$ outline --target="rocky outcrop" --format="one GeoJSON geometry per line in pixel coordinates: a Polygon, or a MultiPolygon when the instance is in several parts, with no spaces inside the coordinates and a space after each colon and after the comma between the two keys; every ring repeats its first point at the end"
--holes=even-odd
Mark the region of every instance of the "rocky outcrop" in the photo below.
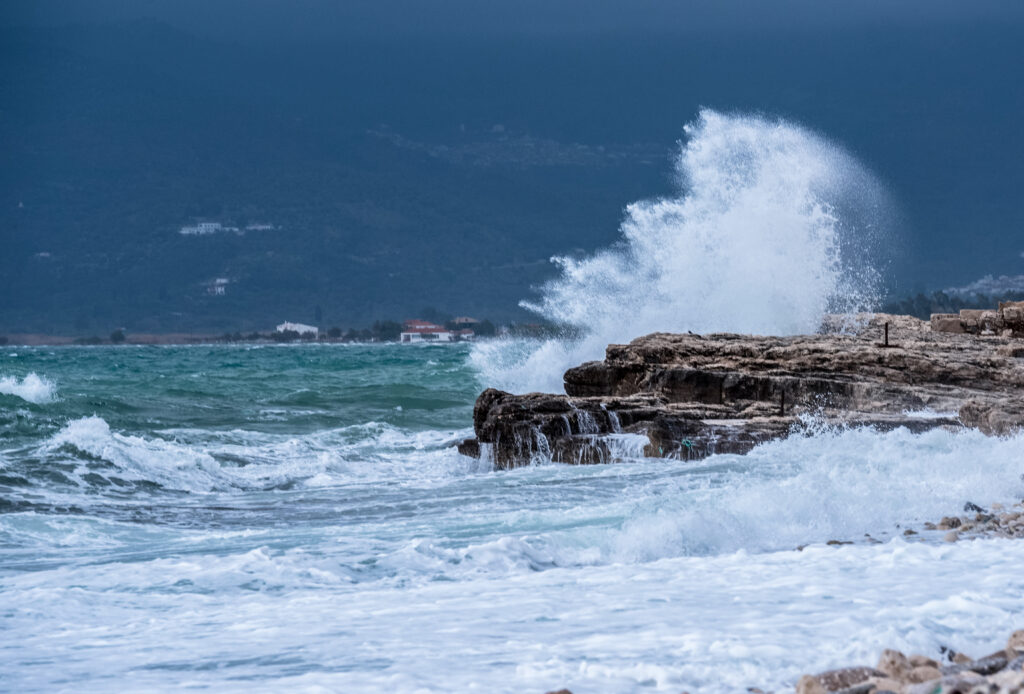
{"type": "Polygon", "coordinates": [[[745,453],[757,444],[818,423],[923,430],[930,428],[972,426],[994,435],[1009,434],[1024,424],[1024,345],[1012,335],[940,331],[927,322],[909,317],[876,314],[828,319],[818,335],[770,337],[729,334],[652,334],[623,345],[609,345],[604,361],[585,363],[564,373],[565,395],[539,394],[514,395],[490,388],[479,396],[474,409],[475,437],[459,446],[463,454],[489,457],[497,468],[509,468],[539,460],[573,463],[607,463],[625,454],[694,459],[717,453],[745,453]]]}

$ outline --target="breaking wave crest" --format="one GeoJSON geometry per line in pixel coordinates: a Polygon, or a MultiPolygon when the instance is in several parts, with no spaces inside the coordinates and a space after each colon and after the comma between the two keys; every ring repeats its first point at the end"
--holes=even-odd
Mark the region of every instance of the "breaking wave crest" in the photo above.
{"type": "MultiPolygon", "coordinates": [[[[39,455],[63,464],[74,464],[74,469],[63,473],[66,484],[121,493],[162,490],[195,493],[326,487],[346,483],[373,483],[397,479],[408,485],[439,484],[452,476],[475,471],[475,462],[457,455],[450,445],[469,431],[442,431],[410,432],[388,425],[373,422],[300,436],[277,435],[250,431],[207,432],[196,430],[173,430],[151,438],[115,432],[102,417],[93,416],[72,420],[39,448],[39,455]]],[[[51,470],[47,486],[54,483],[51,470]]]]}
{"type": "MultiPolygon", "coordinates": [[[[962,511],[966,501],[983,504],[1013,501],[1024,496],[1023,467],[1018,453],[1024,437],[992,438],[975,431],[952,432],[936,429],[919,435],[902,428],[883,434],[871,428],[821,429],[808,436],[794,436],[759,446],[745,456],[722,456],[734,464],[720,469],[717,484],[705,486],[683,477],[677,494],[668,495],[653,509],[646,509],[624,524],[610,551],[618,561],[645,561],[679,553],[691,555],[718,554],[739,551],[772,551],[832,540],[863,541],[866,533],[883,540],[900,534],[899,527],[921,528],[922,523],[962,511]]],[[[698,465],[714,471],[724,460],[709,460],[698,465]]]]}
{"type": "Polygon", "coordinates": [[[33,372],[27,375],[19,381],[18,377],[10,376],[0,377],[0,395],[11,395],[34,404],[43,404],[51,402],[56,398],[57,389],[55,383],[46,378],[40,376],[33,372]]]}
{"type": "MultiPolygon", "coordinates": [[[[319,496],[325,486],[346,486],[345,493],[331,497],[331,516],[337,524],[356,513],[363,530],[346,536],[345,582],[455,580],[585,566],[634,565],[678,557],[770,552],[829,541],[898,541],[903,531],[960,511],[966,503],[1011,502],[1024,496],[1019,450],[1024,437],[989,438],[976,431],[912,433],[904,429],[880,433],[869,428],[822,430],[758,446],[746,456],[720,455],[690,463],[635,459],[622,465],[586,466],[543,465],[516,470],[502,476],[478,475],[470,462],[446,448],[444,437],[465,432],[407,434],[392,427],[368,424],[301,439],[258,439],[253,432],[224,432],[200,445],[114,433],[100,417],[73,421],[46,444],[55,463],[78,460],[82,468],[72,475],[81,489],[66,494],[76,504],[91,503],[99,486],[131,491],[124,481],[141,481],[164,489],[195,493],[290,489],[319,496]]],[[[41,533],[32,514],[0,526],[0,533],[41,533]]],[[[65,542],[64,531],[58,527],[48,542],[65,542]]],[[[105,542],[103,532],[86,542],[105,542]]]]}
{"type": "Polygon", "coordinates": [[[569,366],[601,356],[606,345],[656,331],[739,332],[762,334],[796,334],[816,331],[824,313],[865,310],[877,301],[879,278],[871,258],[886,205],[883,190],[868,171],[840,147],[803,128],[780,119],[724,114],[705,109],[685,130],[687,138],[675,163],[680,193],[672,198],[637,202],[627,206],[619,244],[582,259],[554,258],[562,274],[544,288],[541,300],[521,304],[554,323],[572,328],[581,338],[548,342],[510,365],[496,353],[507,348],[499,344],[480,345],[472,358],[489,383],[517,391],[561,389],[561,373],[569,366]]]}

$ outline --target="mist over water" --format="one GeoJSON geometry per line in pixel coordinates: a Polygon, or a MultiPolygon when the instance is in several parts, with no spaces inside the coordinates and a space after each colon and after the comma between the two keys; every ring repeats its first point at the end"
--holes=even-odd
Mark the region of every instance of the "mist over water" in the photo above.
{"type": "Polygon", "coordinates": [[[604,347],[656,331],[733,332],[764,334],[791,334],[815,332],[824,313],[868,310],[878,301],[880,276],[875,267],[888,207],[884,191],[873,175],[843,149],[811,131],[784,120],[703,110],[696,121],[685,127],[686,140],[675,163],[679,189],[677,197],[632,203],[626,209],[619,243],[585,258],[554,257],[562,275],[544,287],[540,301],[521,303],[547,320],[573,329],[579,337],[532,345],[495,343],[477,346],[474,360],[488,383],[514,391],[561,390],[563,370],[584,361],[603,357],[604,347]]]}

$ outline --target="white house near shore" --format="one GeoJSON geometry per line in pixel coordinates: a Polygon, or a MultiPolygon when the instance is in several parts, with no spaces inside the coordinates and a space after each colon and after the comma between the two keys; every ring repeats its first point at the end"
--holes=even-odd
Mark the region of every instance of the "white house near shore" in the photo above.
{"type": "Polygon", "coordinates": [[[408,320],[404,322],[403,331],[400,336],[400,342],[405,343],[442,342],[452,342],[475,339],[475,332],[469,328],[450,330],[443,326],[421,320],[408,320]]]}
{"type": "Polygon", "coordinates": [[[456,340],[456,334],[448,330],[443,326],[420,320],[408,320],[404,322],[404,327],[399,340],[404,343],[441,342],[452,342],[456,340]]]}
{"type": "Polygon", "coordinates": [[[284,322],[276,327],[276,332],[283,333],[289,331],[295,332],[301,335],[313,335],[315,338],[319,333],[318,327],[303,324],[288,322],[284,322]]]}

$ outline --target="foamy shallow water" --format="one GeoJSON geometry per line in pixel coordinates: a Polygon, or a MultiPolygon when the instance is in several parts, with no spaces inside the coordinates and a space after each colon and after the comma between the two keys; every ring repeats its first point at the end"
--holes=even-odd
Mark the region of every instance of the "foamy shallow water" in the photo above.
{"type": "Polygon", "coordinates": [[[564,685],[581,692],[676,691],[735,692],[750,686],[786,689],[804,672],[857,662],[872,663],[884,646],[935,654],[941,644],[981,655],[999,647],[1001,638],[1024,621],[1024,543],[992,539],[941,547],[894,540],[884,545],[808,549],[754,555],[742,552],[707,558],[684,557],[639,564],[618,564],[477,577],[407,586],[383,585],[357,588],[302,551],[275,552],[265,548],[229,555],[200,554],[135,564],[101,564],[5,578],[5,595],[17,594],[18,605],[5,608],[5,686],[12,691],[98,691],[164,691],[191,688],[219,691],[259,691],[541,692],[564,685]]]}
{"type": "MultiPolygon", "coordinates": [[[[372,441],[388,440],[403,453],[374,461],[375,476],[359,472],[359,466],[285,467],[307,481],[291,489],[253,489],[248,477],[238,489],[211,492],[206,479],[183,475],[199,492],[170,499],[121,499],[85,514],[24,511],[0,515],[0,537],[6,559],[0,577],[4,639],[0,659],[11,691],[170,691],[179,689],[356,692],[539,691],[568,686],[577,692],[710,691],[789,687],[802,672],[855,662],[871,663],[883,646],[935,654],[942,645],[985,654],[1024,619],[1024,542],[985,540],[947,545],[934,536],[904,541],[900,529],[957,510],[964,501],[1019,497],[1022,441],[971,434],[835,431],[763,445],[748,456],[720,456],[696,463],[633,460],[610,466],[541,466],[497,474],[477,468],[435,438],[369,426],[372,441]],[[821,543],[833,537],[862,543],[832,548],[821,543]],[[864,532],[886,540],[865,545],[864,532]]],[[[63,428],[43,448],[71,437],[97,457],[117,442],[116,454],[168,468],[168,451],[88,422],[63,428]]],[[[246,433],[234,431],[221,436],[205,435],[201,470],[246,433]]]]}
{"type": "Polygon", "coordinates": [[[481,387],[464,346],[394,347],[188,348],[25,350],[0,369],[21,385],[29,372],[57,385],[59,396],[39,403],[0,393],[0,690],[21,692],[204,691],[317,692],[534,692],[733,691],[750,686],[782,690],[805,671],[875,659],[880,648],[892,646],[934,654],[941,644],[983,655],[1024,621],[1024,544],[994,539],[945,545],[935,532],[904,539],[903,529],[959,512],[967,500],[982,504],[1024,498],[1024,437],[997,439],[969,433],[821,429],[758,447],[747,456],[718,456],[694,462],[634,458],[603,466],[542,465],[499,473],[456,453],[454,443],[469,434],[473,399],[481,387]],[[829,539],[854,540],[856,545],[824,546],[829,539]]]}

